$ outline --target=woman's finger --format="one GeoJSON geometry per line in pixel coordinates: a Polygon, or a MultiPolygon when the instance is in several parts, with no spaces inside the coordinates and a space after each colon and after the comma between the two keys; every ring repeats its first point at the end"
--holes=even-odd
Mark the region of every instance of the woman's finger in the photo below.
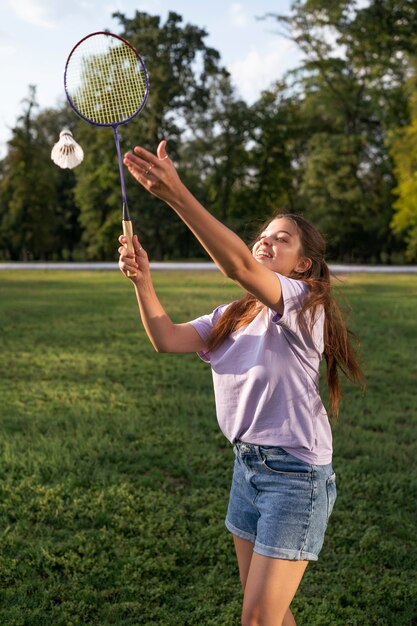
{"type": "Polygon", "coordinates": [[[169,158],[166,149],[167,142],[166,140],[162,140],[158,146],[157,151],[157,155],[160,162],[169,158]]]}
{"type": "Polygon", "coordinates": [[[129,168],[129,165],[138,168],[138,173],[145,177],[152,169],[163,161],[169,158],[166,149],[167,140],[162,140],[158,146],[157,151],[157,156],[154,155],[146,149],[139,146],[134,147],[132,151],[125,154],[124,158],[124,162],[129,168]]]}
{"type": "Polygon", "coordinates": [[[119,255],[124,258],[134,258],[134,253],[129,251],[124,245],[123,245],[118,248],[119,255]]]}
{"type": "Polygon", "coordinates": [[[136,254],[140,253],[143,249],[136,234],[133,236],[133,240],[132,240],[134,248],[136,254]]]}
{"type": "Polygon", "coordinates": [[[129,171],[133,172],[138,175],[146,179],[146,177],[157,164],[160,161],[154,157],[152,160],[146,159],[139,157],[132,152],[129,152],[124,155],[123,163],[128,167],[129,171]]]}
{"type": "Polygon", "coordinates": [[[119,262],[119,266],[122,271],[130,272],[135,273],[138,268],[138,266],[136,262],[130,260],[124,261],[125,260],[120,260],[119,262]]]}
{"type": "Polygon", "coordinates": [[[133,152],[129,152],[124,155],[124,164],[128,167],[136,168],[140,173],[144,174],[146,170],[150,167],[154,167],[154,164],[148,163],[150,162],[137,156],[133,152]]]}
{"type": "Polygon", "coordinates": [[[159,159],[153,154],[144,148],[140,146],[135,146],[133,150],[134,155],[143,162],[144,162],[148,165],[152,165],[154,166],[158,164],[159,163],[159,159]]]}

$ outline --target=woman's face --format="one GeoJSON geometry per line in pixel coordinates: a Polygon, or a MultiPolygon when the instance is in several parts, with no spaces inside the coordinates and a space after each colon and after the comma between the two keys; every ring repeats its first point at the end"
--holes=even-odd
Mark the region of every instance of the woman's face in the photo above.
{"type": "Polygon", "coordinates": [[[273,219],[260,235],[252,248],[252,253],[255,259],[273,271],[281,274],[285,276],[289,276],[293,270],[300,272],[306,271],[311,265],[311,260],[301,255],[301,242],[299,233],[296,224],[290,219],[284,217],[273,219]]]}

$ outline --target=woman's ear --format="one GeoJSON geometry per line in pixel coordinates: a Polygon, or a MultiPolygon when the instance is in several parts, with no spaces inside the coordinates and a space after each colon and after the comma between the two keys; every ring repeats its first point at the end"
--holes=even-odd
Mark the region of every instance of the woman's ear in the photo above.
{"type": "Polygon", "coordinates": [[[295,271],[299,273],[304,273],[310,269],[312,265],[312,260],[306,257],[301,257],[298,262],[294,270],[295,271]]]}

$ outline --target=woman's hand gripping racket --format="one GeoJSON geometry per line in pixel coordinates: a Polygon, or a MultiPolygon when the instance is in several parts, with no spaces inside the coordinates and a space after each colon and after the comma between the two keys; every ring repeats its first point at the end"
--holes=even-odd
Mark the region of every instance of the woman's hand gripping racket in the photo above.
{"type": "Polygon", "coordinates": [[[149,78],[144,62],[131,44],[119,36],[106,32],[96,32],[85,37],[74,46],[66,62],[64,80],[66,95],[71,106],[79,116],[93,125],[102,126],[109,126],[113,127],[119,165],[122,196],[122,220],[123,232],[127,239],[126,247],[133,253],[133,229],[128,208],[118,130],[118,126],[131,120],[141,111],[145,104],[149,93],[149,78]]]}

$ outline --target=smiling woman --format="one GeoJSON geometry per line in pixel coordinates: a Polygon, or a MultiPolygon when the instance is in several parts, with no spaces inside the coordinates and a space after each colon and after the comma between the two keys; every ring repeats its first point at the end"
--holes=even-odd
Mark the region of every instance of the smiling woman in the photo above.
{"type": "Polygon", "coordinates": [[[162,141],[155,155],[139,146],[125,156],[124,163],[137,182],[172,208],[195,236],[222,272],[247,291],[240,300],[218,307],[211,313],[182,324],[174,323],[164,309],[154,290],[147,254],[135,235],[133,253],[126,249],[127,238],[120,235],[119,268],[134,284],[140,315],[148,337],[158,352],[196,352],[212,369],[218,422],[224,435],[233,445],[236,458],[225,525],[233,536],[244,597],[241,625],[295,626],[290,606],[309,561],[317,560],[323,544],[325,531],[336,497],[336,478],[332,465],[332,435],[329,420],[319,394],[320,360],[325,355],[332,412],[337,413],[340,399],[338,366],[353,380],[360,380],[361,373],[340,312],[331,294],[330,272],[325,259],[325,241],[316,228],[300,215],[279,214],[266,222],[250,251],[241,239],[206,210],[182,183],[162,141]]]}
{"type": "Polygon", "coordinates": [[[296,223],[289,217],[282,216],[273,219],[261,233],[253,247],[252,251],[255,258],[260,262],[266,262],[271,270],[284,275],[288,275],[293,270],[302,274],[311,267],[312,261],[302,254],[301,243],[299,234],[296,223]]]}

